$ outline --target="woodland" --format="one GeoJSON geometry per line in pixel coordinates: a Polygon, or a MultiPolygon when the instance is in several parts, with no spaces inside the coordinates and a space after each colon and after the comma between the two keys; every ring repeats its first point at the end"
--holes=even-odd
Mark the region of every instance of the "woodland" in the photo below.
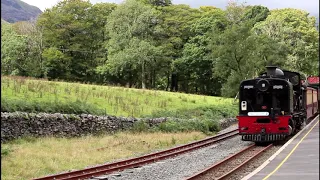
{"type": "Polygon", "coordinates": [[[183,4],[175,5],[169,0],[127,0],[120,4],[106,3],[99,3],[93,4],[85,0],[63,0],[51,8],[47,9],[35,20],[12,23],[1,21],[1,75],[8,75],[21,76],[63,81],[120,86],[133,88],[150,89],[218,96],[234,97],[238,91],[239,84],[242,80],[254,77],[265,70],[266,65],[276,65],[283,69],[297,71],[305,76],[318,75],[319,61],[319,32],[316,26],[316,19],[303,10],[288,8],[271,10],[263,6],[251,6],[231,1],[225,9],[208,6],[193,8],[183,4]]]}

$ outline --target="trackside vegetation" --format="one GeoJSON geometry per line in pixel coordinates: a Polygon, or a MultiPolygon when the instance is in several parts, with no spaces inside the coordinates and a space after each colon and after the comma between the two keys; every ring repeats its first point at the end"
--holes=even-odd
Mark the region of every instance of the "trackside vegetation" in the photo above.
{"type": "Polygon", "coordinates": [[[112,135],[94,136],[89,136],[78,138],[66,139],[68,138],[53,138],[49,137],[45,138],[27,138],[16,140],[12,142],[4,144],[1,144],[1,179],[6,180],[22,180],[31,179],[65,171],[80,169],[90,166],[141,155],[153,152],[154,151],[168,148],[193,141],[202,139],[207,136],[200,132],[196,132],[164,133],[160,132],[146,133],[138,133],[120,132],[112,135]]]}

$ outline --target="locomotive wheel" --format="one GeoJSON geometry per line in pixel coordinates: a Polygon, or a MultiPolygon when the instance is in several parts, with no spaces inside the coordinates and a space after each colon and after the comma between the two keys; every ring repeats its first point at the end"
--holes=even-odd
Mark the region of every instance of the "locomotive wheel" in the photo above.
{"type": "Polygon", "coordinates": [[[292,124],[294,124],[292,120],[293,119],[290,119],[289,124],[289,136],[294,135],[297,133],[297,127],[296,129],[295,125],[292,124]]]}
{"type": "Polygon", "coordinates": [[[292,135],[293,129],[292,130],[292,125],[289,124],[289,135],[292,135]]]}
{"type": "Polygon", "coordinates": [[[307,125],[305,119],[302,123],[300,131],[302,129],[307,125]]]}
{"type": "Polygon", "coordinates": [[[290,137],[293,133],[293,123],[291,119],[289,121],[289,127],[288,125],[289,131],[289,135],[290,137]]]}
{"type": "Polygon", "coordinates": [[[306,126],[306,122],[305,118],[300,118],[302,119],[298,124],[296,130],[297,128],[297,131],[302,129],[306,126]]]}

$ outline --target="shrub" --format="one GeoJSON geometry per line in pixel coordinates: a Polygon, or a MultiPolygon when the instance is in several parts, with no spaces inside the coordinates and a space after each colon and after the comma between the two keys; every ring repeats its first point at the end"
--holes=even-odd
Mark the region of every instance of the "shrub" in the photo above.
{"type": "Polygon", "coordinates": [[[202,106],[204,107],[199,107],[191,109],[186,109],[186,108],[175,110],[177,111],[171,110],[172,111],[164,110],[154,112],[149,116],[145,116],[148,117],[154,117],[152,118],[161,117],[173,117],[181,119],[191,119],[195,118],[200,119],[210,119],[217,120],[222,118],[235,117],[237,113],[237,106],[223,107],[225,106],[202,106]]]}
{"type": "Polygon", "coordinates": [[[157,131],[168,132],[183,132],[196,131],[200,131],[207,134],[211,134],[211,133],[219,131],[220,129],[218,124],[217,121],[211,120],[201,119],[203,120],[197,119],[188,119],[190,120],[185,119],[181,120],[182,119],[176,120],[174,120],[172,119],[162,123],[160,123],[157,127],[153,128],[157,131]]]}
{"type": "Polygon", "coordinates": [[[13,150],[8,147],[4,147],[2,144],[1,149],[1,159],[6,156],[9,155],[10,151],[11,153],[12,151],[13,150]]]}
{"type": "Polygon", "coordinates": [[[141,120],[138,121],[133,124],[132,130],[131,128],[132,132],[138,133],[137,132],[141,133],[139,132],[145,132],[149,130],[149,126],[145,121],[141,120]]]}

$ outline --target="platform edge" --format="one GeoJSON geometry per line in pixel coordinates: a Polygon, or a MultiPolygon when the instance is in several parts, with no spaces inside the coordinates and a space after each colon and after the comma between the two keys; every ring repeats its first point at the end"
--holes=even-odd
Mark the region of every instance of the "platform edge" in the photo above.
{"type": "Polygon", "coordinates": [[[317,115],[314,119],[299,132],[286,143],[276,152],[268,159],[261,165],[249,174],[241,179],[242,180],[247,180],[259,172],[266,166],[279,154],[295,139],[302,133],[312,125],[315,121],[315,120],[319,118],[319,115],[317,115]]]}

